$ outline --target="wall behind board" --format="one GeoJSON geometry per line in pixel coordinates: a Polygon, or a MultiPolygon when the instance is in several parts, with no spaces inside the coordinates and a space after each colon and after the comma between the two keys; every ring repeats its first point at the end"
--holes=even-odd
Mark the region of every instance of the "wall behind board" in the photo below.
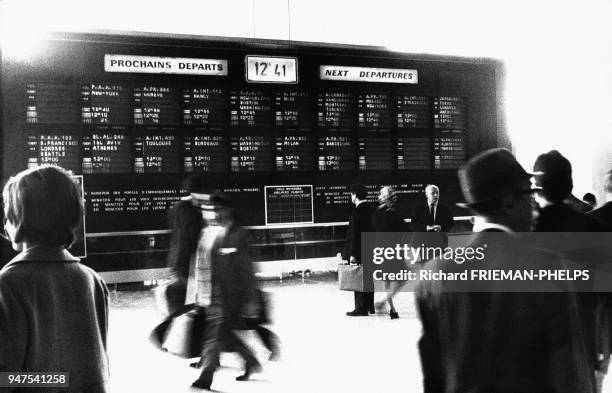
{"type": "Polygon", "coordinates": [[[405,52],[499,58],[506,63],[506,112],[508,128],[518,157],[528,168],[539,153],[555,148],[567,156],[574,165],[575,194],[580,195],[588,191],[601,192],[597,189],[604,169],[605,154],[612,150],[612,119],[607,114],[612,106],[612,50],[612,26],[608,23],[612,16],[612,4],[604,0],[578,1],[518,1],[510,2],[477,0],[424,2],[391,0],[366,1],[342,0],[240,0],[221,2],[204,2],[195,0],[153,1],[146,0],[90,2],[60,0],[52,2],[4,0],[0,5],[2,36],[13,40],[4,41],[3,53],[25,50],[24,40],[40,36],[39,30],[81,31],[95,29],[124,30],[254,38],[265,38],[387,46],[391,49],[405,52]]]}
{"type": "Polygon", "coordinates": [[[576,195],[588,191],[600,192],[596,187],[601,177],[603,152],[612,150],[612,118],[606,115],[612,107],[612,96],[608,93],[612,87],[612,27],[608,22],[612,16],[612,4],[604,0],[580,1],[500,1],[466,0],[461,2],[384,0],[374,1],[334,0],[238,0],[223,2],[204,2],[195,0],[153,1],[146,0],[90,2],[60,0],[52,2],[4,0],[0,5],[2,36],[19,39],[11,46],[22,52],[24,39],[39,36],[39,30],[84,31],[95,29],[123,30],[254,38],[263,38],[387,46],[391,49],[408,52],[497,58],[506,62],[506,111],[508,127],[518,157],[525,166],[531,166],[538,153],[557,148],[573,162],[576,195]]]}

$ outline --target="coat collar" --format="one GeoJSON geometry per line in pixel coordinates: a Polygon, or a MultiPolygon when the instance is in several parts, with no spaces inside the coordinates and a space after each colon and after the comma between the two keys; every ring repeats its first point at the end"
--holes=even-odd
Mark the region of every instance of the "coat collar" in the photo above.
{"type": "Polygon", "coordinates": [[[12,259],[7,265],[27,261],[38,261],[61,262],[76,262],[81,261],[75,257],[68,251],[64,248],[41,246],[34,246],[23,251],[12,259]]]}

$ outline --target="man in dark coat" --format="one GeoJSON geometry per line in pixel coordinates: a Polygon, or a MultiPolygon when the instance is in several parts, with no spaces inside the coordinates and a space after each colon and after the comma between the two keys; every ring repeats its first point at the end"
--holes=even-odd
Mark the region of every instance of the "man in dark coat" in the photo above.
{"type": "MultiPolygon", "coordinates": [[[[586,353],[579,323],[575,296],[570,292],[552,293],[512,293],[495,290],[499,283],[491,282],[488,292],[449,292],[442,281],[419,281],[416,292],[417,306],[423,328],[419,349],[423,368],[425,393],[556,392],[573,392],[592,393],[594,388],[586,366],[586,353]]],[[[555,255],[527,247],[524,243],[515,238],[515,232],[528,231],[532,221],[530,177],[507,149],[492,149],[473,157],[458,173],[466,203],[461,205],[470,209],[478,218],[472,246],[487,244],[486,261],[479,262],[482,268],[493,269],[515,266],[517,258],[523,263],[554,265],[558,259],[555,255]],[[494,242],[501,240],[505,247],[498,250],[494,242]]],[[[433,270],[450,265],[449,269],[467,268],[452,261],[433,260],[425,266],[433,270]]]]}
{"type": "Polygon", "coordinates": [[[446,247],[448,243],[448,233],[454,225],[454,219],[450,209],[446,206],[439,203],[440,192],[437,186],[431,184],[426,186],[425,190],[426,202],[418,205],[414,208],[412,215],[412,228],[415,233],[414,241],[417,246],[424,242],[426,246],[433,247],[446,247]],[[436,232],[440,236],[423,236],[419,237],[418,232],[429,232],[433,235],[436,232]]]}
{"type": "MultiPolygon", "coordinates": [[[[366,201],[367,193],[366,187],[358,183],[350,186],[351,202],[355,204],[355,208],[352,212],[349,221],[345,245],[342,254],[342,258],[352,264],[361,264],[361,236],[362,232],[372,232],[372,209],[366,201]]],[[[367,316],[369,312],[374,313],[374,292],[360,292],[354,291],[354,302],[355,306],[354,310],[347,312],[347,316],[367,316]]],[[[364,279],[367,274],[364,273],[364,279]]]]}
{"type": "MultiPolygon", "coordinates": [[[[602,232],[606,230],[606,225],[598,219],[573,208],[566,202],[570,198],[573,186],[571,162],[556,150],[553,150],[538,156],[534,164],[534,170],[536,174],[536,185],[542,188],[537,194],[536,199],[539,206],[539,213],[533,229],[537,232],[561,232],[553,246],[562,245],[574,237],[571,233],[580,232],[602,232]]],[[[603,300],[598,293],[585,292],[579,294],[578,299],[582,316],[580,317],[587,342],[587,349],[590,360],[590,367],[594,376],[600,381],[607,366],[605,362],[600,362],[602,355],[607,359],[609,352],[608,344],[606,344],[608,327],[603,316],[604,309],[602,305],[603,300]]],[[[588,256],[585,261],[578,252],[566,257],[582,264],[589,263],[588,256]]]]}
{"type": "MultiPolygon", "coordinates": [[[[210,390],[214,372],[219,367],[219,359],[223,344],[236,351],[244,361],[244,374],[235,379],[242,381],[247,380],[251,374],[260,370],[261,366],[251,350],[236,337],[232,330],[247,328],[244,318],[256,315],[258,310],[253,309],[257,304],[254,272],[248,253],[248,232],[236,223],[233,209],[226,194],[214,194],[210,199],[210,205],[203,211],[208,225],[203,229],[196,256],[195,276],[197,304],[206,308],[206,326],[203,336],[202,354],[200,364],[203,368],[200,376],[191,387],[210,390]]],[[[189,298],[191,292],[188,284],[187,294],[189,298]]]]}

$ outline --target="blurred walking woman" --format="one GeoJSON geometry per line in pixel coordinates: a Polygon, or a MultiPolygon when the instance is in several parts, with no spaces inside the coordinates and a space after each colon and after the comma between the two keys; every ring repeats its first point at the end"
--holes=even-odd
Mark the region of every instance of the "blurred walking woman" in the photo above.
{"type": "MultiPolygon", "coordinates": [[[[96,393],[105,392],[108,375],[108,361],[106,351],[108,291],[102,279],[91,269],[82,264],[65,249],[73,242],[75,229],[83,210],[83,202],[78,188],[67,172],[59,167],[47,166],[24,171],[9,180],[3,189],[4,219],[5,234],[19,254],[0,271],[0,372],[69,372],[69,386],[59,391],[96,393]]],[[[22,388],[28,392],[37,392],[37,388],[22,388]]]]}

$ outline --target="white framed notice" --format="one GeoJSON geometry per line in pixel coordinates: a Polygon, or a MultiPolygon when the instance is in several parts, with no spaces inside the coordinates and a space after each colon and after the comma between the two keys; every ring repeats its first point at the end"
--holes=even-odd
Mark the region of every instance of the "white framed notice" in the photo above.
{"type": "Polygon", "coordinates": [[[264,186],[265,215],[265,219],[266,226],[274,225],[314,223],[313,210],[313,185],[274,185],[274,186],[264,186]]]}

